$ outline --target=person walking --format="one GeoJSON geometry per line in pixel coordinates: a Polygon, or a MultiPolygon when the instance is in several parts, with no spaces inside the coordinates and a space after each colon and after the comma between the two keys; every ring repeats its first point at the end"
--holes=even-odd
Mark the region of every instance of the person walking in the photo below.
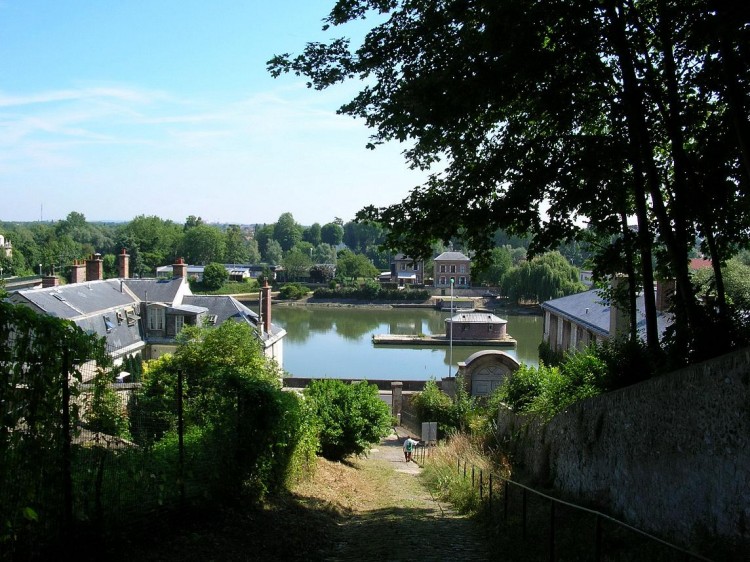
{"type": "Polygon", "coordinates": [[[414,450],[419,443],[419,442],[415,440],[410,437],[406,437],[408,438],[404,441],[403,448],[405,458],[405,462],[410,462],[412,459],[412,454],[414,450]]]}

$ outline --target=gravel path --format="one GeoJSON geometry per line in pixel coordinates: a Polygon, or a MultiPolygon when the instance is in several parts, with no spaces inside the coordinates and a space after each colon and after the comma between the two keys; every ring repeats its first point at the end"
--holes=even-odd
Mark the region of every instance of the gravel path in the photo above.
{"type": "Polygon", "coordinates": [[[377,491],[372,498],[363,497],[352,514],[340,526],[335,548],[328,560],[377,560],[398,561],[403,560],[456,561],[477,561],[489,559],[484,547],[483,535],[473,522],[456,513],[447,505],[436,500],[417,478],[422,469],[416,463],[404,461],[402,449],[403,438],[394,433],[382,441],[379,447],[373,449],[368,457],[356,462],[365,482],[374,483],[377,491]]]}

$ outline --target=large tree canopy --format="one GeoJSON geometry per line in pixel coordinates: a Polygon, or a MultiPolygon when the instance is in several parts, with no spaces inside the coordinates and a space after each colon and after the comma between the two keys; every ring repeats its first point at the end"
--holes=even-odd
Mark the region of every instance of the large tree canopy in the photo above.
{"type": "Polygon", "coordinates": [[[720,351],[733,343],[724,324],[729,317],[722,294],[720,264],[748,241],[750,164],[748,115],[750,6],[712,0],[339,0],[325,21],[328,29],[378,12],[378,23],[355,49],[347,39],[336,38],[327,43],[309,43],[300,56],[280,55],[268,62],[272,75],[291,71],[309,78],[309,86],[319,89],[353,78],[361,79],[362,90],[338,111],[361,118],[373,129],[371,146],[394,140],[411,143],[404,154],[410,166],[434,170],[429,179],[401,202],[387,207],[362,209],[357,219],[378,222],[388,229],[387,245],[414,256],[427,257],[434,240],[446,241],[458,233],[481,258],[491,249],[493,233],[500,227],[510,234],[532,234],[531,251],[537,253],[579,236],[583,222],[590,231],[611,235],[612,245],[596,254],[598,273],[626,273],[631,280],[631,301],[639,285],[645,298],[648,347],[656,354],[659,345],[653,289],[655,274],[676,279],[674,355],[689,359],[720,351]],[[699,308],[690,279],[687,255],[698,238],[717,272],[718,314],[699,308]],[[637,218],[637,230],[629,228],[629,217],[637,218]]]}

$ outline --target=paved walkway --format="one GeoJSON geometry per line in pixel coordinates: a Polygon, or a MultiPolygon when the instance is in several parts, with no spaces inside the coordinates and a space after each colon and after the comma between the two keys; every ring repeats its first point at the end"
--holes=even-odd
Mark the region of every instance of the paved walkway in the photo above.
{"type": "Polygon", "coordinates": [[[363,472],[367,472],[369,462],[379,468],[386,466],[392,468],[392,474],[379,485],[379,496],[376,502],[358,509],[340,528],[341,533],[333,555],[329,560],[397,561],[408,560],[447,561],[483,561],[489,559],[485,551],[483,534],[473,522],[454,512],[447,504],[437,501],[417,478],[422,469],[414,462],[405,462],[401,445],[406,435],[404,428],[396,428],[396,432],[383,440],[360,465],[363,472]]]}

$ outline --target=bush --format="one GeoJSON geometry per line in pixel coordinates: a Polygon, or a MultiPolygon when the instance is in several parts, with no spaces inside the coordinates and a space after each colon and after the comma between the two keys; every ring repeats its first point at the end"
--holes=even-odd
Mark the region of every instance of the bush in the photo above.
{"type": "Polygon", "coordinates": [[[331,460],[340,460],[352,454],[358,455],[366,452],[371,444],[376,443],[390,432],[392,420],[387,404],[380,399],[377,386],[363,382],[348,384],[336,379],[319,379],[311,381],[304,393],[310,404],[319,428],[319,447],[321,455],[331,460]]]}
{"type": "Polygon", "coordinates": [[[228,273],[224,265],[217,263],[211,263],[206,265],[204,269],[202,283],[203,287],[208,290],[216,290],[220,288],[228,278],[228,273]]]}
{"type": "Polygon", "coordinates": [[[438,423],[438,437],[444,436],[450,431],[455,428],[453,412],[453,403],[450,397],[441,390],[433,378],[427,381],[423,390],[411,398],[420,420],[425,422],[434,421],[438,423]]]}
{"type": "Polygon", "coordinates": [[[309,289],[305,286],[299,283],[287,283],[280,288],[279,294],[280,298],[284,299],[288,299],[295,300],[305,297],[309,293],[309,289]]]}

